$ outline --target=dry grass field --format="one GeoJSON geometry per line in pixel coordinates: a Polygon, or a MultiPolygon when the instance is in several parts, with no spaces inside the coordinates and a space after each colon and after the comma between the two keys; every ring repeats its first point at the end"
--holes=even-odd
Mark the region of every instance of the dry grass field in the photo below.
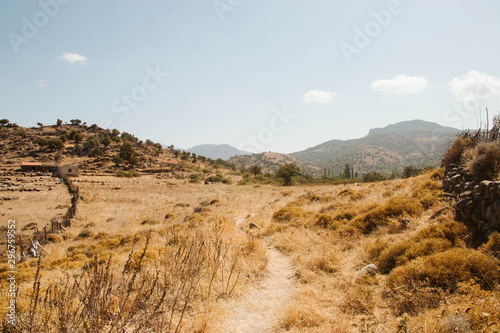
{"type": "MultiPolygon", "coordinates": [[[[485,249],[469,249],[466,229],[454,220],[450,203],[443,199],[440,181],[442,171],[434,171],[423,176],[377,183],[328,186],[297,186],[193,184],[185,180],[150,176],[129,179],[110,176],[82,176],[72,180],[80,188],[81,202],[68,233],[56,234],[45,248],[51,255],[44,255],[39,265],[35,258],[18,265],[19,275],[18,311],[25,331],[103,332],[107,331],[258,332],[494,332],[500,330],[499,275],[498,260],[485,249]],[[378,270],[362,269],[369,264],[375,264],[378,270]],[[72,301],[57,302],[61,297],[72,301]]],[[[56,208],[69,204],[69,195],[62,184],[49,192],[16,192],[17,201],[2,201],[2,223],[15,216],[21,226],[29,221],[46,221],[60,213],[56,208]]],[[[12,192],[1,192],[0,196],[13,196],[12,192]]],[[[5,275],[7,268],[3,266],[0,274],[5,275]]]]}

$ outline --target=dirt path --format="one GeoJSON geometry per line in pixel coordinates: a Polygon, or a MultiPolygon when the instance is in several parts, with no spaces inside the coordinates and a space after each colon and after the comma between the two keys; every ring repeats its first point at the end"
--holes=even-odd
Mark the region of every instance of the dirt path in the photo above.
{"type": "MultiPolygon", "coordinates": [[[[272,332],[278,318],[278,312],[281,308],[294,292],[293,277],[295,272],[289,259],[273,248],[268,245],[267,252],[267,256],[268,260],[266,276],[258,285],[250,289],[247,293],[236,299],[229,302],[228,307],[230,311],[229,316],[223,328],[223,332],[256,332],[272,332]]],[[[239,219],[236,224],[241,226],[246,219],[239,219]]]]}

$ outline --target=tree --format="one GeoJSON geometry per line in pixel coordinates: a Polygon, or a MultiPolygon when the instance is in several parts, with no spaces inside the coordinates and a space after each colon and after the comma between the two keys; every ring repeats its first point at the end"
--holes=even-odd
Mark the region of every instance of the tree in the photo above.
{"type": "Polygon", "coordinates": [[[350,179],[351,177],[351,168],[349,164],[346,164],[345,168],[344,173],[346,179],[350,179]]]}
{"type": "Polygon", "coordinates": [[[300,174],[300,169],[296,164],[292,163],[288,164],[286,164],[278,168],[277,173],[276,171],[276,176],[283,179],[284,180],[284,184],[282,185],[288,186],[292,185],[292,182],[293,176],[300,174]]]}
{"type": "Polygon", "coordinates": [[[3,126],[5,126],[9,124],[9,120],[7,119],[1,119],[0,121],[0,125],[3,126]]]}
{"type": "Polygon", "coordinates": [[[107,147],[111,144],[111,140],[107,134],[101,139],[101,143],[106,147],[107,147]]]}
{"type": "Polygon", "coordinates": [[[45,127],[44,126],[43,123],[39,122],[36,124],[41,128],[45,127]]]}
{"type": "Polygon", "coordinates": [[[73,138],[76,145],[80,144],[83,140],[83,138],[84,138],[82,133],[76,132],[76,135],[75,133],[73,138]]]}
{"type": "Polygon", "coordinates": [[[384,180],[384,176],[379,173],[374,171],[370,172],[369,172],[363,175],[363,181],[366,182],[375,182],[384,180]]]}
{"type": "Polygon", "coordinates": [[[262,169],[261,166],[260,166],[256,164],[257,165],[253,165],[247,170],[251,173],[255,176],[256,176],[262,173],[262,169]]]}
{"type": "Polygon", "coordinates": [[[413,177],[419,175],[421,171],[420,169],[414,166],[406,166],[403,171],[403,177],[406,178],[413,177]]]}
{"type": "Polygon", "coordinates": [[[61,119],[57,119],[56,126],[59,127],[62,125],[63,121],[61,119]]]}
{"type": "Polygon", "coordinates": [[[79,125],[81,124],[81,120],[79,119],[71,119],[70,121],[71,125],[79,125]]]}
{"type": "Polygon", "coordinates": [[[128,142],[121,144],[119,156],[124,160],[129,162],[130,163],[131,158],[136,154],[134,150],[133,151],[133,147],[132,143],[128,142]]]}

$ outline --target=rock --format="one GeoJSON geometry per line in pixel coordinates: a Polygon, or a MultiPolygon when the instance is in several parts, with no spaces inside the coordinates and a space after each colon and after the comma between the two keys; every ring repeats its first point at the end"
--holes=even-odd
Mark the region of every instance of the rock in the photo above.
{"type": "Polygon", "coordinates": [[[453,185],[456,185],[460,183],[460,182],[461,175],[460,174],[456,174],[458,175],[454,175],[453,178],[452,176],[450,180],[453,185]]]}
{"type": "Polygon", "coordinates": [[[493,206],[494,205],[489,205],[491,206],[488,206],[486,213],[486,220],[491,221],[493,220],[495,214],[495,210],[493,206]]]}
{"type": "Polygon", "coordinates": [[[494,208],[496,213],[500,215],[500,200],[498,200],[494,202],[493,205],[494,208]]]}
{"type": "Polygon", "coordinates": [[[249,224],[249,228],[252,229],[256,228],[259,229],[261,228],[256,224],[254,222],[250,222],[249,224]]]}
{"type": "Polygon", "coordinates": [[[497,213],[493,218],[492,223],[493,228],[498,229],[500,230],[500,217],[497,213]]]}
{"type": "Polygon", "coordinates": [[[465,191],[460,194],[460,198],[472,198],[472,191],[465,191]]]}
{"type": "Polygon", "coordinates": [[[464,198],[456,203],[456,207],[460,210],[463,211],[467,205],[468,204],[473,201],[472,200],[471,198],[464,198]]]}
{"type": "Polygon", "coordinates": [[[486,220],[487,219],[486,216],[489,205],[488,202],[484,201],[481,204],[481,215],[482,219],[486,220]]]}
{"type": "Polygon", "coordinates": [[[366,276],[375,276],[378,272],[378,267],[374,264],[368,264],[356,273],[355,278],[355,280],[358,280],[366,276]]]}
{"type": "Polygon", "coordinates": [[[486,222],[482,227],[481,229],[484,230],[489,230],[493,228],[493,224],[490,222],[486,222]]]}
{"type": "Polygon", "coordinates": [[[476,182],[471,181],[473,182],[467,182],[465,185],[465,186],[464,190],[467,191],[472,191],[474,189],[475,183],[476,182]]]}
{"type": "Polygon", "coordinates": [[[481,192],[485,191],[490,185],[490,184],[494,183],[491,181],[484,180],[479,183],[479,188],[481,192]]]}

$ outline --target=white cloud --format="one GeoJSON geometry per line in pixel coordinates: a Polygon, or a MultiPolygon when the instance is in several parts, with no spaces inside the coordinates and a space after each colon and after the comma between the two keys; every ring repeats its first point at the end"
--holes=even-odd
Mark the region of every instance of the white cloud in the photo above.
{"type": "Polygon", "coordinates": [[[47,86],[46,81],[44,79],[40,79],[39,81],[38,79],[37,86],[37,87],[42,88],[46,88],[47,86]]]}
{"type": "Polygon", "coordinates": [[[70,52],[65,52],[61,55],[57,57],[64,60],[65,60],[72,64],[77,64],[80,66],[86,66],[88,63],[88,57],[78,54],[70,52]]]}
{"type": "Polygon", "coordinates": [[[324,103],[329,102],[332,98],[333,96],[339,94],[336,92],[332,92],[316,90],[312,90],[310,91],[304,95],[304,102],[307,103],[314,103],[312,102],[324,103]]]}
{"type": "Polygon", "coordinates": [[[372,90],[386,94],[392,94],[396,95],[401,94],[409,94],[418,92],[426,87],[428,80],[423,77],[419,76],[415,76],[411,77],[407,75],[397,75],[391,79],[383,79],[372,82],[371,87],[372,90]]]}
{"type": "Polygon", "coordinates": [[[500,95],[500,77],[492,76],[486,73],[482,73],[474,70],[472,70],[460,78],[456,77],[449,82],[450,89],[455,95],[459,102],[468,102],[477,99],[484,100],[496,95],[500,95]]]}

